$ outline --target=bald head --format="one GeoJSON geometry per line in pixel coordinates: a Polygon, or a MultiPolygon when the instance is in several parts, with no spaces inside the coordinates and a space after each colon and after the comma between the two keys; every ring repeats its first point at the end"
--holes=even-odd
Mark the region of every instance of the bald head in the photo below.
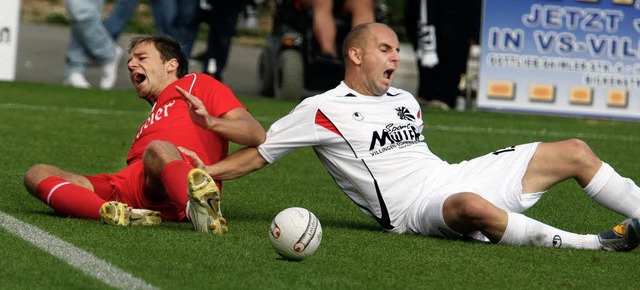
{"type": "Polygon", "coordinates": [[[355,47],[359,47],[363,46],[367,36],[369,32],[369,26],[376,23],[364,23],[366,24],[361,24],[354,27],[350,31],[346,36],[343,43],[342,52],[343,57],[346,63],[348,57],[348,52],[350,48],[355,47]]]}
{"type": "Polygon", "coordinates": [[[373,23],[364,23],[356,26],[352,28],[346,36],[343,42],[342,51],[343,58],[347,61],[348,55],[349,48],[356,47],[360,48],[366,45],[366,42],[371,32],[371,28],[376,27],[383,27],[392,30],[388,25],[381,23],[371,22],[373,23]]]}

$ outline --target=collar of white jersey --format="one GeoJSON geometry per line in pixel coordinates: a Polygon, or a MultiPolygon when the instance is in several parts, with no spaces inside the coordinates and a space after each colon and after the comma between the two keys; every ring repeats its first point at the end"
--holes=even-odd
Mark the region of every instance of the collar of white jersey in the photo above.
{"type": "Polygon", "coordinates": [[[346,97],[382,97],[387,96],[394,97],[400,95],[400,93],[397,89],[393,87],[389,87],[389,88],[385,94],[378,96],[372,96],[364,95],[352,89],[343,81],[342,80],[338,87],[339,88],[347,91],[349,92],[344,95],[346,97]]]}

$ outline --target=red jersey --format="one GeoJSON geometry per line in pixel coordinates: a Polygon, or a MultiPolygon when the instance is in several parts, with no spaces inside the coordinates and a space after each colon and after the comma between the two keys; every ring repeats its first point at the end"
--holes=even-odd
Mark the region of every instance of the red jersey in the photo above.
{"type": "Polygon", "coordinates": [[[187,105],[174,86],[178,86],[200,99],[204,104],[209,114],[215,117],[219,117],[232,109],[244,107],[228,87],[206,74],[196,73],[190,73],[170,85],[164,89],[153,106],[151,114],[143,123],[136,135],[127,157],[127,164],[142,160],[143,153],[151,141],[156,140],[167,141],[196,152],[205,164],[217,163],[228,155],[228,140],[209,130],[204,129],[192,122],[187,105]]]}

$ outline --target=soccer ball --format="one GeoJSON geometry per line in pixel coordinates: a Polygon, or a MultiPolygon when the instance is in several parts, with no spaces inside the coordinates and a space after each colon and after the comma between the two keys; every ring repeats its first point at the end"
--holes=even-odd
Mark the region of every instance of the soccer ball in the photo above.
{"type": "Polygon", "coordinates": [[[271,244],[277,253],[284,258],[288,260],[299,261],[311,256],[317,249],[320,244],[322,237],[322,230],[320,222],[313,213],[306,209],[298,207],[292,207],[284,210],[277,214],[271,224],[269,236],[271,244]]]}

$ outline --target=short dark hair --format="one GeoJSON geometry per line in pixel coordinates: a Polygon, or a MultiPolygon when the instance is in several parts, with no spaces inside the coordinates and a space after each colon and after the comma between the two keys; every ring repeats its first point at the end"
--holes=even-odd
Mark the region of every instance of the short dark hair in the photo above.
{"type": "Polygon", "coordinates": [[[154,35],[150,36],[141,36],[132,38],[129,47],[129,54],[137,46],[142,43],[146,43],[148,42],[153,43],[156,48],[159,52],[162,60],[166,62],[174,58],[178,61],[177,77],[180,78],[184,76],[188,73],[188,60],[179,43],[168,36],[164,35],[154,35]]]}

